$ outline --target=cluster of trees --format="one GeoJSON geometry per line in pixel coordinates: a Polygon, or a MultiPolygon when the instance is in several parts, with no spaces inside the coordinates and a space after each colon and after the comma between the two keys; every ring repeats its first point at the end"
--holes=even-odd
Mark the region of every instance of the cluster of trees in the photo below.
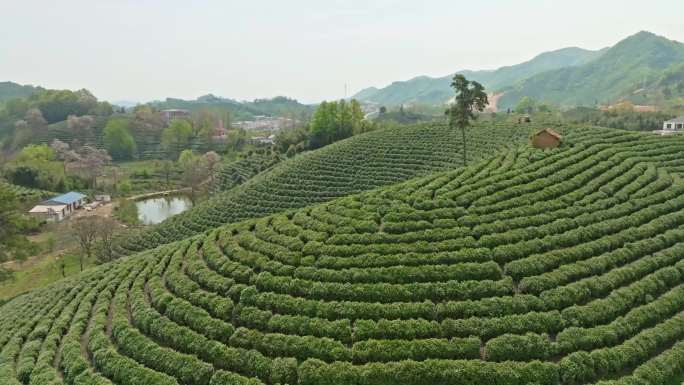
{"type": "Polygon", "coordinates": [[[515,106],[514,109],[515,112],[521,114],[546,113],[550,112],[554,109],[550,104],[538,102],[538,101],[534,99],[527,96],[523,96],[518,102],[515,106]]]}
{"type": "Polygon", "coordinates": [[[563,117],[568,121],[572,123],[585,124],[589,124],[597,126],[638,131],[649,131],[662,129],[663,121],[671,119],[676,115],[666,112],[638,112],[629,107],[621,108],[615,108],[603,111],[598,109],[585,107],[578,107],[563,113],[563,117]]]}
{"type": "Polygon", "coordinates": [[[364,115],[359,102],[355,100],[348,102],[344,100],[329,102],[323,102],[319,105],[314,114],[309,125],[310,138],[309,139],[309,144],[311,148],[317,148],[351,136],[362,132],[367,126],[363,125],[364,115]]]}
{"type": "Polygon", "coordinates": [[[202,155],[197,154],[188,149],[182,151],[179,156],[178,161],[179,165],[183,171],[183,184],[191,189],[191,200],[195,200],[197,192],[203,182],[208,179],[213,183],[220,166],[220,157],[215,151],[210,151],[202,155]]]}
{"type": "Polygon", "coordinates": [[[64,191],[74,189],[95,188],[97,177],[101,175],[104,168],[112,160],[107,151],[86,145],[80,147],[77,143],[73,146],[55,139],[50,146],[44,145],[27,145],[10,161],[4,167],[4,176],[11,182],[18,185],[50,191],[64,191]]]}
{"type": "Polygon", "coordinates": [[[0,137],[8,135],[12,138],[5,141],[5,145],[14,149],[18,149],[30,142],[38,135],[45,132],[49,124],[67,121],[70,130],[73,130],[76,136],[91,128],[93,124],[93,116],[109,116],[114,112],[110,103],[98,101],[88,90],[83,89],[78,91],[60,90],[42,90],[24,98],[16,98],[6,101],[0,109],[0,137]],[[86,117],[82,122],[78,119],[86,117]]]}
{"type": "Polygon", "coordinates": [[[129,122],[124,119],[118,118],[116,119],[110,119],[104,128],[103,137],[104,146],[114,160],[129,160],[133,158],[137,150],[137,145],[128,128],[129,122]]]}
{"type": "Polygon", "coordinates": [[[291,156],[306,149],[315,149],[349,137],[358,134],[372,130],[374,127],[372,123],[364,118],[364,114],[360,104],[357,100],[341,100],[329,102],[324,101],[317,107],[307,127],[298,127],[282,130],[276,137],[276,149],[291,156]]]}
{"type": "MultiPolygon", "coordinates": [[[[37,245],[29,241],[25,235],[27,230],[33,227],[31,221],[23,216],[17,209],[19,205],[17,198],[10,190],[0,188],[0,263],[12,260],[24,260],[36,251],[37,245]]],[[[4,281],[13,277],[12,271],[0,265],[0,282],[4,281]]]]}
{"type": "Polygon", "coordinates": [[[95,216],[84,216],[76,219],[72,221],[71,226],[72,233],[78,241],[81,251],[79,261],[81,271],[83,270],[85,259],[91,259],[94,255],[98,263],[104,263],[114,260],[113,245],[113,238],[118,225],[113,219],[107,217],[95,216]]]}

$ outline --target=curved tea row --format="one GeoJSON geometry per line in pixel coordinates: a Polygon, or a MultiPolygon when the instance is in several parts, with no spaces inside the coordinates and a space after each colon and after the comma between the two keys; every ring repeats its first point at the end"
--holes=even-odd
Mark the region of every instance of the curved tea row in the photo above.
{"type": "Polygon", "coordinates": [[[467,167],[301,209],[234,224],[103,266],[74,279],[25,295],[0,308],[0,384],[447,384],[664,384],[684,372],[684,185],[677,176],[651,161],[673,162],[682,149],[678,141],[579,131],[567,134],[568,145],[550,152],[512,151],[467,167]],[[591,144],[582,137],[592,135],[591,144]]]}
{"type": "MultiPolygon", "coordinates": [[[[295,209],[383,186],[390,185],[433,172],[444,171],[462,165],[462,146],[460,133],[443,124],[436,123],[382,130],[353,137],[279,163],[256,177],[245,179],[240,172],[231,168],[223,173],[224,191],[184,213],[173,217],[149,230],[139,232],[118,242],[118,255],[127,255],[188,237],[221,225],[264,216],[290,209],[295,209]]],[[[538,125],[492,124],[483,122],[469,132],[468,160],[480,159],[493,155],[503,147],[524,142],[538,125]]]]}
{"type": "Polygon", "coordinates": [[[235,161],[225,163],[221,168],[217,174],[216,180],[213,187],[214,193],[229,190],[245,182],[256,175],[269,169],[281,161],[281,156],[275,153],[272,154],[263,149],[264,152],[256,152],[235,161]]]}

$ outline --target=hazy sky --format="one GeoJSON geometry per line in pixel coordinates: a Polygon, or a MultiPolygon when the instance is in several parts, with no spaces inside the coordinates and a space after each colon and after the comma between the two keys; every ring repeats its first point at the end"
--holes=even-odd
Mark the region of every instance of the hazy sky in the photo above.
{"type": "Polygon", "coordinates": [[[561,1],[519,0],[462,1],[456,0],[347,0],[343,1],[309,0],[0,0],[0,79],[55,88],[88,88],[101,99],[145,101],[170,97],[194,98],[208,93],[240,99],[286,95],[308,102],[344,97],[345,82],[351,94],[368,86],[384,86],[395,80],[403,80],[419,75],[441,76],[463,69],[491,69],[524,61],[541,52],[569,46],[597,49],[610,45],[641,30],[648,30],[675,40],[684,41],[684,0],[565,0],[561,1]]]}

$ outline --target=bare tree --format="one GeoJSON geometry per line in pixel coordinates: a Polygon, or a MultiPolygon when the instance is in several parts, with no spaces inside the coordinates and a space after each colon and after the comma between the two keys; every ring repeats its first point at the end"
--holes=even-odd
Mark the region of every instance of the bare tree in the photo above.
{"type": "Polygon", "coordinates": [[[196,194],[197,190],[205,179],[206,177],[206,166],[204,163],[204,157],[195,154],[190,150],[184,150],[180,155],[178,164],[180,164],[183,170],[183,183],[191,189],[191,200],[195,203],[196,194]]]}
{"type": "Polygon", "coordinates": [[[57,155],[59,156],[64,153],[70,150],[70,145],[60,140],[55,138],[50,144],[50,146],[57,155]]]}
{"type": "Polygon", "coordinates": [[[117,225],[116,221],[107,217],[100,217],[96,225],[97,227],[97,233],[96,258],[99,263],[111,262],[114,258],[113,245],[113,240],[117,225]]]}
{"type": "Polygon", "coordinates": [[[35,132],[37,132],[46,128],[48,123],[43,116],[42,112],[37,108],[30,108],[26,113],[24,119],[27,123],[30,128],[35,132]]]}
{"type": "Polygon", "coordinates": [[[204,164],[205,164],[208,176],[209,176],[211,185],[215,184],[214,183],[215,175],[218,169],[221,159],[220,155],[213,151],[208,151],[210,152],[205,153],[203,157],[204,157],[204,164]]]}
{"type": "Polygon", "coordinates": [[[94,117],[89,115],[80,116],[72,115],[67,116],[67,124],[68,128],[78,134],[83,134],[89,132],[94,122],[94,117]]]}
{"type": "Polygon", "coordinates": [[[94,187],[96,183],[97,176],[101,175],[105,165],[112,161],[106,150],[96,148],[86,145],[81,147],[76,155],[78,159],[68,164],[68,168],[73,171],[85,176],[88,180],[91,186],[94,187]]]}
{"type": "Polygon", "coordinates": [[[158,165],[158,170],[164,175],[166,186],[166,188],[169,188],[170,182],[171,173],[173,172],[174,166],[174,162],[170,160],[161,160],[158,165]]]}
{"type": "Polygon", "coordinates": [[[72,223],[71,226],[72,231],[78,240],[81,251],[79,258],[80,270],[83,271],[84,260],[87,258],[90,260],[97,237],[99,231],[98,218],[94,216],[76,218],[72,223]]]}
{"type": "Polygon", "coordinates": [[[58,139],[53,139],[50,146],[55,153],[58,159],[62,161],[64,173],[66,177],[67,169],[67,163],[68,163],[77,159],[77,154],[70,150],[70,145],[58,139]]]}

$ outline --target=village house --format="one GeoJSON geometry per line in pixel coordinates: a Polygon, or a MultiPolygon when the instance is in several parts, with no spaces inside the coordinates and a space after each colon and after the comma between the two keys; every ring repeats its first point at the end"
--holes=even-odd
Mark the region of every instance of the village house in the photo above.
{"type": "Polygon", "coordinates": [[[254,117],[254,120],[248,121],[237,121],[232,124],[233,127],[243,129],[247,131],[253,130],[266,131],[277,131],[287,127],[293,127],[297,122],[293,119],[282,117],[271,117],[258,115],[254,117]]]}
{"type": "Polygon", "coordinates": [[[683,116],[663,122],[663,131],[679,131],[684,130],[684,116],[683,116]]]}
{"type": "Polygon", "coordinates": [[[213,134],[212,135],[212,139],[218,141],[222,140],[226,140],[228,137],[228,133],[229,133],[228,129],[224,127],[223,119],[219,119],[218,122],[218,126],[214,128],[213,134]]]}
{"type": "Polygon", "coordinates": [[[251,144],[256,145],[273,145],[275,142],[275,136],[273,133],[272,135],[266,136],[256,136],[252,137],[247,141],[251,144]]]}
{"type": "Polygon", "coordinates": [[[45,221],[50,222],[59,222],[67,217],[66,212],[66,205],[46,205],[40,204],[33,207],[28,213],[33,216],[45,221]]]}
{"type": "Polygon", "coordinates": [[[59,222],[73,214],[78,209],[82,207],[85,203],[86,195],[76,192],[68,192],[68,193],[57,196],[42,202],[34,207],[28,213],[47,221],[59,222]]]}
{"type": "Polygon", "coordinates": [[[557,147],[561,144],[562,140],[562,136],[555,131],[549,128],[545,128],[535,134],[532,138],[532,146],[536,148],[543,149],[553,148],[557,147]]]}
{"type": "Polygon", "coordinates": [[[183,109],[168,109],[160,111],[160,115],[166,125],[168,125],[172,120],[177,119],[186,118],[190,117],[190,111],[183,109]]]}

